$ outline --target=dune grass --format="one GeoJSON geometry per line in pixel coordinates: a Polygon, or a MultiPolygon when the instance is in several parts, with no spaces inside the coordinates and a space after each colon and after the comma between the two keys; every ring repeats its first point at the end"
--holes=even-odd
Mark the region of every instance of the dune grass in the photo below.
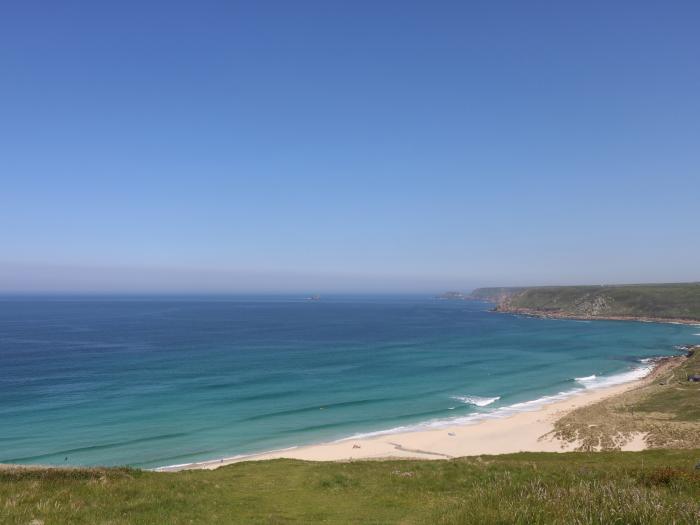
{"type": "Polygon", "coordinates": [[[631,436],[644,434],[647,447],[672,448],[700,448],[700,383],[687,381],[688,375],[700,373],[700,346],[696,348],[687,358],[673,358],[681,364],[655,377],[653,381],[617,396],[574,410],[557,421],[553,432],[558,438],[571,442],[577,442],[579,450],[617,449],[629,441],[631,436]]]}
{"type": "Polygon", "coordinates": [[[344,463],[321,463],[287,460],[239,463],[211,471],[188,471],[160,473],[126,469],[7,469],[0,471],[0,523],[68,523],[87,524],[274,523],[462,524],[505,523],[606,523],[644,524],[697,523],[700,519],[700,471],[693,468],[700,459],[700,450],[688,451],[655,450],[636,453],[525,453],[501,456],[486,456],[445,461],[368,461],[344,463]]]}
{"type": "Polygon", "coordinates": [[[700,367],[698,351],[678,366],[656,376],[651,384],[570,413],[557,424],[558,433],[582,443],[582,449],[615,448],[621,442],[620,433],[647,431],[650,446],[682,446],[685,450],[660,449],[632,452],[525,453],[497,456],[483,456],[442,461],[391,460],[341,463],[282,460],[237,463],[213,471],[199,470],[162,473],[125,468],[91,468],[61,469],[0,467],[0,524],[176,524],[195,523],[464,524],[511,523],[534,524],[647,524],[700,523],[700,419],[698,415],[700,384],[687,382],[687,375],[700,367]]]}

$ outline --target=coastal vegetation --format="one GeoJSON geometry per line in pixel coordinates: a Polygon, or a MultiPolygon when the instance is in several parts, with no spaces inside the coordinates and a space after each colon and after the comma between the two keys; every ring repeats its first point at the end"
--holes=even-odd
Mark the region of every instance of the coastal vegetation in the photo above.
{"type": "Polygon", "coordinates": [[[554,432],[557,438],[577,443],[580,450],[617,450],[635,436],[643,436],[646,447],[657,448],[700,448],[700,382],[691,382],[688,378],[700,373],[700,346],[689,349],[689,356],[673,358],[677,363],[669,361],[669,365],[678,364],[661,370],[652,380],[621,394],[590,405],[583,406],[569,413],[556,422],[554,432]]]}
{"type": "Polygon", "coordinates": [[[497,303],[506,299],[511,296],[524,290],[526,288],[518,287],[487,287],[485,288],[478,288],[474,290],[468,295],[469,299],[482,301],[495,302],[497,303]]]}
{"type": "Polygon", "coordinates": [[[277,460],[239,463],[213,470],[197,470],[163,473],[124,468],[55,469],[10,467],[0,470],[0,523],[45,524],[256,523],[481,524],[486,523],[645,524],[696,523],[700,520],[700,450],[652,450],[643,452],[553,453],[521,453],[512,455],[471,457],[445,461],[364,461],[341,463],[277,460]]]}
{"type": "Polygon", "coordinates": [[[555,317],[629,319],[669,320],[684,321],[700,321],[700,283],[677,283],[672,284],[618,285],[584,286],[558,286],[519,288],[485,288],[474,290],[470,297],[499,303],[496,311],[548,316],[555,317]]]}

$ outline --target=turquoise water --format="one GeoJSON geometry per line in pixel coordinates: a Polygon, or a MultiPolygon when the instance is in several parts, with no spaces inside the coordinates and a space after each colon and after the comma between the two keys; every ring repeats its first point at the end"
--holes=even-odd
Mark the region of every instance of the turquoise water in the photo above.
{"type": "Polygon", "coordinates": [[[294,297],[174,298],[8,299],[0,301],[0,462],[56,464],[163,466],[281,448],[382,431],[442,425],[530,409],[547,399],[640,375],[645,358],[676,353],[673,346],[700,341],[698,326],[606,321],[588,322],[534,319],[487,312],[491,304],[443,301],[422,297],[353,297],[308,301],[294,297]]]}

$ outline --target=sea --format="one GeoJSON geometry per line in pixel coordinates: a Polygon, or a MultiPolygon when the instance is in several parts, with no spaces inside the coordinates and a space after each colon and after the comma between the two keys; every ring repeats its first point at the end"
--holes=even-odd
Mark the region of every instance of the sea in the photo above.
{"type": "Polygon", "coordinates": [[[493,304],[419,296],[324,296],[315,301],[303,296],[264,296],[195,297],[95,296],[7,297],[0,299],[0,463],[68,465],[130,465],[145,468],[169,466],[370,435],[470,423],[526,411],[582,391],[628,381],[648,373],[653,357],[679,354],[681,345],[700,342],[698,326],[616,321],[583,321],[542,319],[490,312],[493,304]]]}

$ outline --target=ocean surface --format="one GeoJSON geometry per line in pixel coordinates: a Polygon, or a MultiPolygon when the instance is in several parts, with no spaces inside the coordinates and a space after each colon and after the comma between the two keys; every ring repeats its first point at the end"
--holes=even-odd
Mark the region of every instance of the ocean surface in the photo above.
{"type": "Polygon", "coordinates": [[[87,298],[7,298],[0,301],[0,462],[50,464],[163,466],[245,454],[400,429],[435,427],[530,410],[546,402],[585,388],[595,388],[640,376],[649,368],[647,358],[678,353],[674,346],[700,341],[698,326],[610,321],[591,322],[536,319],[489,312],[488,303],[437,300],[429,297],[329,296],[313,302],[300,297],[217,297],[213,298],[99,297],[87,298]]]}

